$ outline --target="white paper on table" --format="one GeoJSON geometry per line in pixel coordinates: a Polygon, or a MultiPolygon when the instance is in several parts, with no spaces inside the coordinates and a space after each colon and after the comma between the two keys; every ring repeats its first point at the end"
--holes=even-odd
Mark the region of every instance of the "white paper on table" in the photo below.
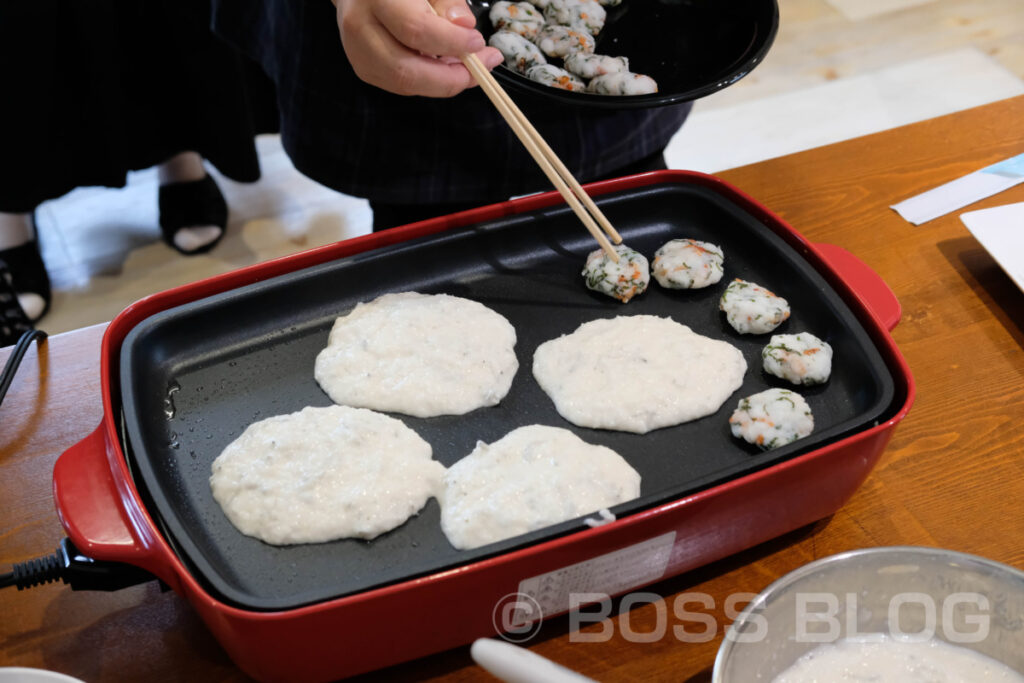
{"type": "Polygon", "coordinates": [[[1016,284],[1024,291],[1024,202],[964,213],[960,217],[964,224],[1016,284]]]}
{"type": "Polygon", "coordinates": [[[967,175],[891,206],[895,210],[905,219],[913,224],[918,225],[956,210],[1024,182],[1024,153],[967,175]]]}

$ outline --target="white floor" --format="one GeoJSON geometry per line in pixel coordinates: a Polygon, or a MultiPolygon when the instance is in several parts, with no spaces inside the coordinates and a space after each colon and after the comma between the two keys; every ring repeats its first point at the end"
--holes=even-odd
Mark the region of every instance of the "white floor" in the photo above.
{"type": "MultiPolygon", "coordinates": [[[[666,156],[671,167],[714,172],[956,111],[1024,93],[1024,0],[780,0],[783,26],[767,60],[742,82],[697,103],[693,115],[670,145],[666,156]]],[[[159,241],[155,203],[157,182],[153,171],[134,173],[125,189],[84,188],[42,206],[38,214],[45,258],[56,288],[52,310],[39,326],[52,334],[111,319],[127,305],[148,294],[256,262],[368,232],[371,216],[366,202],[331,191],[296,173],[274,135],[259,139],[263,179],[249,186],[219,178],[232,212],[227,237],[210,255],[182,257],[159,241]]]]}
{"type": "Polygon", "coordinates": [[[923,5],[933,2],[935,0],[825,0],[831,5],[840,11],[847,18],[855,21],[884,14],[890,12],[923,5]]]}
{"type": "Polygon", "coordinates": [[[919,121],[1024,93],[1024,81],[973,47],[958,50],[886,68],[870,73],[832,81],[817,86],[723,107],[714,107],[714,95],[696,104],[693,114],[669,145],[665,155],[671,167],[711,173],[919,121]]]}
{"type": "Polygon", "coordinates": [[[258,142],[263,177],[256,184],[239,184],[215,174],[231,210],[227,235],[217,248],[206,254],[183,258],[161,241],[157,224],[156,197],[158,185],[154,169],[132,174],[124,189],[83,188],[42,206],[37,214],[43,241],[43,254],[55,289],[52,308],[39,327],[53,334],[111,319],[127,305],[147,295],[261,261],[363,234],[370,230],[371,213],[366,201],[333,192],[295,171],[276,136],[262,136],[258,142]]]}

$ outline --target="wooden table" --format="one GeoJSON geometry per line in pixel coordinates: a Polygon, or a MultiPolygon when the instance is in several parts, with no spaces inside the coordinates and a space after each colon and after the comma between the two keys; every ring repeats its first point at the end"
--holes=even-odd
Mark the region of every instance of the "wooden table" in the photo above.
{"type": "MultiPolygon", "coordinates": [[[[613,636],[606,643],[571,643],[568,617],[548,621],[530,646],[534,651],[600,680],[706,680],[726,625],[726,597],[741,592],[755,593],[780,576],[814,559],[855,548],[889,545],[935,546],[973,553],[1024,569],[1024,296],[952,213],[919,227],[909,224],[888,208],[891,204],[1002,159],[1024,153],[1024,96],[979,108],[721,173],[721,177],[758,199],[812,240],[840,245],[858,255],[887,281],[903,304],[903,319],[893,334],[918,382],[918,399],[876,469],[847,505],[832,517],[726,560],[646,588],[668,604],[669,634],[655,642],[628,642],[621,625],[643,634],[655,630],[658,607],[641,605],[612,620],[613,636]],[[672,597],[691,590],[712,595],[717,629],[701,643],[681,642],[671,634],[673,624],[698,633],[707,627],[678,620],[671,611],[672,597]]],[[[112,593],[73,592],[57,584],[26,591],[0,590],[0,664],[49,668],[88,680],[244,680],[186,603],[153,583],[112,593]]],[[[102,324],[51,338],[39,351],[31,350],[0,412],[0,568],[52,551],[63,535],[51,498],[51,469],[58,454],[87,435],[101,418],[98,364],[102,324]]],[[[372,679],[494,680],[472,664],[465,647],[373,674],[372,679]]],[[[971,207],[977,208],[1024,201],[1024,184],[971,207]]]]}

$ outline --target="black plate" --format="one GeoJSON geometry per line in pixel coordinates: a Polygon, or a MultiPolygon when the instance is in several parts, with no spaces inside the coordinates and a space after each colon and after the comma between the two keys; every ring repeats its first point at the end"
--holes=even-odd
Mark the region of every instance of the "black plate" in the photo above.
{"type": "MultiPolygon", "coordinates": [[[[631,71],[651,76],[658,82],[659,92],[651,95],[625,96],[606,96],[572,92],[539,84],[501,64],[492,72],[501,83],[510,89],[572,104],[608,108],[647,108],[689,101],[711,94],[743,78],[761,62],[774,40],[779,20],[777,0],[624,0],[619,6],[607,8],[607,23],[596,39],[596,53],[629,57],[631,71]]],[[[477,27],[486,38],[494,32],[488,16],[493,0],[467,0],[477,17],[477,27]]],[[[551,63],[561,66],[560,60],[552,59],[551,63]]]]}
{"type": "Polygon", "coordinates": [[[579,270],[594,242],[564,205],[448,232],[292,273],[155,314],[133,329],[122,344],[121,381],[124,415],[136,481],[172,544],[201,584],[225,601],[250,609],[285,609],[353,593],[450,568],[585,528],[578,519],[468,552],[450,547],[440,528],[436,500],[405,525],[370,542],[355,540],[285,547],[272,547],[235,530],[212,497],[208,481],[212,460],[254,420],[331,402],[313,379],[313,363],[336,316],[387,291],[442,292],[478,300],[507,317],[517,329],[520,370],[502,404],[463,416],[422,419],[398,416],[432,445],[435,458],[448,467],[471,451],[477,440],[492,442],[518,426],[539,422],[571,429],[587,442],[602,444],[620,453],[642,475],[642,497],[612,510],[626,516],[818,448],[880,420],[894,399],[894,379],[867,333],[841,298],[809,264],[770,228],[712,188],[685,183],[668,183],[601,196],[598,202],[629,245],[649,255],[669,238],[690,237],[716,242],[724,247],[726,278],[716,286],[694,291],[667,291],[656,285],[627,305],[585,290],[579,270]],[[538,345],[592,319],[637,314],[669,316],[703,334],[740,347],[749,367],[742,387],[714,416],[641,435],[575,427],[562,419],[531,376],[532,355],[538,345]],[[802,391],[814,411],[817,429],[809,438],[765,454],[732,437],[726,422],[739,397],[785,383],[762,373],[759,353],[769,337],[735,334],[716,305],[729,278],[755,280],[790,300],[794,312],[779,332],[807,330],[832,343],[837,361],[829,383],[802,391]]]}

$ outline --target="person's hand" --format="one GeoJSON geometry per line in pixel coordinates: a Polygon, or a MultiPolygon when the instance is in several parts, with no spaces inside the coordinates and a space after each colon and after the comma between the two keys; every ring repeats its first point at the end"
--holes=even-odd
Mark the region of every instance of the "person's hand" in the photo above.
{"type": "Polygon", "coordinates": [[[432,11],[426,0],[332,0],[336,3],[338,25],[344,49],[357,76],[368,83],[396,94],[441,97],[453,96],[474,85],[476,81],[458,58],[464,54],[476,54],[488,69],[492,69],[504,60],[496,48],[487,47],[482,36],[475,28],[475,18],[464,0],[437,0],[432,3],[437,14],[432,11]]]}

